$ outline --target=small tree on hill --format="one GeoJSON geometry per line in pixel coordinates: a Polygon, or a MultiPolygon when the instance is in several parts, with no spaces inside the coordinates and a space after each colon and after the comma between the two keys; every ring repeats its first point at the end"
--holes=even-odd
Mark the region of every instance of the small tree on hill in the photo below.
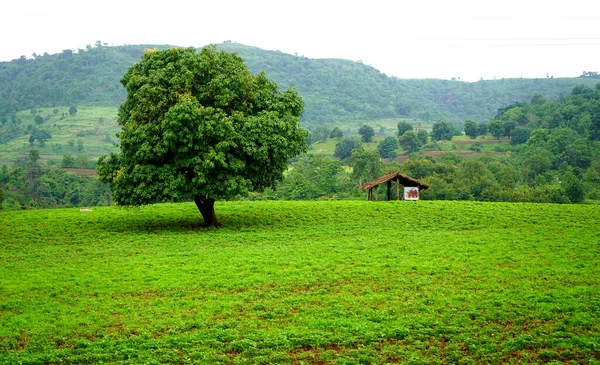
{"type": "Polygon", "coordinates": [[[192,48],[145,52],[141,61],[129,68],[121,81],[127,91],[127,97],[118,114],[118,122],[122,127],[120,134],[121,153],[100,157],[97,169],[102,181],[110,183],[115,203],[122,205],[138,205],[166,201],[194,200],[203,218],[205,226],[220,226],[214,211],[214,199],[226,199],[275,186],[276,182],[282,180],[290,158],[306,150],[307,132],[299,125],[304,101],[292,88],[280,93],[276,84],[262,74],[253,77],[239,56],[217,50],[215,46],[207,46],[199,52],[192,48]]]}
{"type": "Polygon", "coordinates": [[[432,129],[432,133],[431,131],[430,135],[433,141],[445,140],[451,140],[455,133],[455,127],[450,123],[445,121],[441,121],[433,124],[432,129]]]}
{"type": "Polygon", "coordinates": [[[330,138],[334,138],[338,140],[339,142],[343,136],[343,131],[338,127],[334,127],[330,134],[330,138]]]}
{"type": "Polygon", "coordinates": [[[367,125],[364,125],[360,127],[358,131],[359,135],[361,135],[362,141],[366,143],[371,142],[375,133],[373,128],[367,125]]]}
{"type": "Polygon", "coordinates": [[[398,143],[395,137],[389,136],[382,141],[376,146],[381,157],[381,158],[394,159],[397,155],[395,150],[398,148],[398,143]]]}
{"type": "Polygon", "coordinates": [[[72,105],[69,109],[69,115],[72,116],[76,114],[77,112],[78,111],[76,106],[72,105]]]}
{"type": "Polygon", "coordinates": [[[478,136],[480,131],[477,123],[471,120],[466,120],[464,123],[464,129],[465,135],[466,135],[472,139],[474,139],[478,136]]]}
{"type": "Polygon", "coordinates": [[[413,126],[410,122],[404,121],[400,121],[397,126],[398,130],[398,135],[399,137],[403,135],[406,131],[413,130],[413,126]]]}
{"type": "Polygon", "coordinates": [[[353,150],[359,148],[361,144],[360,140],[356,137],[352,138],[344,138],[335,145],[335,149],[334,156],[335,156],[343,160],[351,156],[353,150]]]}
{"type": "Polygon", "coordinates": [[[485,136],[488,132],[488,124],[486,123],[483,123],[479,124],[479,132],[478,132],[480,136],[482,136],[483,139],[485,139],[485,136]]]}
{"type": "Polygon", "coordinates": [[[402,148],[409,153],[418,151],[420,146],[420,141],[416,133],[415,134],[413,130],[407,130],[399,139],[399,143],[402,148]]]}
{"type": "Polygon", "coordinates": [[[503,135],[505,130],[504,127],[504,123],[500,120],[491,120],[488,125],[488,129],[491,134],[497,139],[500,139],[503,135]]]}

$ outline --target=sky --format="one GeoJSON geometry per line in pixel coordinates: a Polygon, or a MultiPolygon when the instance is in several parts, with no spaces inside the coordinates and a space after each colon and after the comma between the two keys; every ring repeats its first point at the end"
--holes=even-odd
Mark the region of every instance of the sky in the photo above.
{"type": "Polygon", "coordinates": [[[481,79],[567,77],[577,77],[584,71],[600,71],[600,0],[478,0],[428,0],[372,0],[368,1],[308,0],[301,1],[239,0],[181,1],[95,0],[21,0],[3,4],[0,19],[0,61],[7,61],[24,56],[31,58],[33,54],[58,53],[66,49],[77,51],[99,40],[110,45],[139,44],[166,44],[185,47],[232,41],[269,50],[276,50],[310,58],[338,58],[364,62],[390,76],[402,78],[432,78],[476,81],[481,79]]]}

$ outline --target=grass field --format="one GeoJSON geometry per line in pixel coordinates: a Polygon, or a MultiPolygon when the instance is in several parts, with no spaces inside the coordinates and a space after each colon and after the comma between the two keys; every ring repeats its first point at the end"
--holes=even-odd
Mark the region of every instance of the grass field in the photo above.
{"type": "Polygon", "coordinates": [[[200,228],[200,217],[193,204],[164,204],[131,209],[97,207],[85,214],[76,209],[0,212],[0,363],[54,364],[67,363],[336,364],[556,363],[599,364],[600,358],[600,210],[591,205],[556,205],[431,201],[401,202],[332,201],[328,202],[276,202],[217,202],[215,210],[226,227],[218,230],[200,228]]]}

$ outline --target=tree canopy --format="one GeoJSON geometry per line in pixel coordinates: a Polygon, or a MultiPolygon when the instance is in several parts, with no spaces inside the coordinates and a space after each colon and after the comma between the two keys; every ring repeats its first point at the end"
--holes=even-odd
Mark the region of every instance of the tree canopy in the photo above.
{"type": "Polygon", "coordinates": [[[216,46],[208,46],[197,52],[194,48],[146,51],[140,62],[131,66],[121,80],[128,93],[126,101],[119,109],[118,122],[123,128],[119,134],[121,153],[103,157],[99,160],[98,173],[103,181],[110,183],[115,202],[122,205],[138,205],[166,201],[178,201],[194,199],[207,225],[220,225],[214,214],[214,199],[225,199],[274,186],[282,179],[290,158],[306,150],[307,132],[300,125],[303,103],[302,98],[291,88],[283,92],[262,73],[253,77],[238,55],[216,50],[216,46]]]}
{"type": "Polygon", "coordinates": [[[361,137],[363,142],[371,142],[375,134],[374,129],[371,127],[367,125],[363,125],[359,128],[358,133],[361,137]]]}

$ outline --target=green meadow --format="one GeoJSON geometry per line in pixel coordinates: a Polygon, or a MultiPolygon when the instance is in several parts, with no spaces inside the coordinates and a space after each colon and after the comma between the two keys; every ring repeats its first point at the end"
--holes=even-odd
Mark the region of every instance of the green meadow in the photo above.
{"type": "Polygon", "coordinates": [[[267,201],[249,202],[216,202],[216,214],[225,225],[224,229],[201,229],[201,217],[192,203],[151,205],[137,208],[96,207],[85,213],[75,209],[0,212],[0,364],[67,364],[96,363],[137,364],[191,363],[208,364],[463,364],[516,363],[600,364],[600,211],[595,205],[565,205],[434,201],[405,202],[329,201],[297,202],[267,201]]]}

